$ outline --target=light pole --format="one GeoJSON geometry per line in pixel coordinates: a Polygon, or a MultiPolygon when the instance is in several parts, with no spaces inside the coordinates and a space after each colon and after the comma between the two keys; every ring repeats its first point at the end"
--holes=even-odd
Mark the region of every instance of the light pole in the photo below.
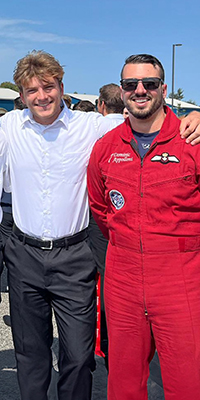
{"type": "Polygon", "coordinates": [[[173,112],[174,104],[174,74],[175,58],[175,47],[182,46],[182,44],[173,44],[172,62],[172,97],[171,97],[172,99],[172,103],[171,108],[173,112]]]}

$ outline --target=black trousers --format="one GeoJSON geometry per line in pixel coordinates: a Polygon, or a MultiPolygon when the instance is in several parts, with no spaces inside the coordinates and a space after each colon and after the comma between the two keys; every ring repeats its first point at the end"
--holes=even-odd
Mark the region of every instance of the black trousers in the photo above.
{"type": "Polygon", "coordinates": [[[63,248],[48,250],[39,249],[20,242],[13,232],[6,244],[5,255],[9,273],[11,321],[17,364],[17,371],[22,400],[47,400],[47,392],[51,377],[51,368],[52,364],[51,347],[53,339],[52,326],[52,308],[54,311],[58,329],[59,343],[59,367],[58,396],[59,400],[87,400],[91,399],[92,373],[95,367],[94,354],[94,342],[96,318],[95,283],[96,267],[91,251],[86,240],[68,248],[63,248]]]}

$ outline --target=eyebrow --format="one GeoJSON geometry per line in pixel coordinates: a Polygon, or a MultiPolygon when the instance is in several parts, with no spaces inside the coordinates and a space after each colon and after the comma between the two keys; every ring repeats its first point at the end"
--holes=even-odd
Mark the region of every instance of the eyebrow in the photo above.
{"type": "MultiPolygon", "coordinates": [[[[49,86],[53,86],[56,84],[53,82],[49,82],[47,83],[43,83],[43,87],[45,88],[49,86]]],[[[29,86],[24,88],[26,90],[32,90],[37,89],[37,86],[29,86]]]]}

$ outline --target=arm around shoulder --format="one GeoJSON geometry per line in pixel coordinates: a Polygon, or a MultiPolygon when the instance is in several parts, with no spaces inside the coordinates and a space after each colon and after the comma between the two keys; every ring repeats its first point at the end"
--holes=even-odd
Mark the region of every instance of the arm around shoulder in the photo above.
{"type": "Polygon", "coordinates": [[[198,144],[200,143],[200,112],[196,111],[193,111],[186,116],[186,117],[181,120],[180,129],[180,133],[182,138],[187,140],[185,141],[193,145],[198,144]]]}

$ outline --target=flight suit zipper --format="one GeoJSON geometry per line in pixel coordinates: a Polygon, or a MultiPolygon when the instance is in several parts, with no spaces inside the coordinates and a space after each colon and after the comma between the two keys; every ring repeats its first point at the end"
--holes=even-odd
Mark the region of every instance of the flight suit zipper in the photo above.
{"type": "MultiPolygon", "coordinates": [[[[140,215],[141,217],[139,218],[142,218],[142,206],[141,202],[143,197],[142,176],[142,173],[144,160],[149,154],[157,145],[157,142],[155,142],[150,148],[144,156],[143,158],[139,157],[141,158],[141,162],[140,181],[140,215]]],[[[144,284],[144,275],[143,256],[143,248],[142,237],[142,233],[141,224],[139,225],[140,237],[140,245],[142,261],[143,280],[143,289],[144,307],[144,314],[147,320],[148,320],[148,314],[145,297],[144,284]]],[[[138,151],[136,142],[134,140],[135,144],[134,146],[132,142],[131,144],[135,152],[140,156],[140,155],[138,151]]]]}
{"type": "MultiPolygon", "coordinates": [[[[142,177],[142,172],[143,168],[144,160],[157,145],[157,142],[155,142],[150,148],[141,160],[141,164],[140,181],[140,198],[142,199],[144,194],[143,195],[142,177]]],[[[141,224],[140,227],[140,244],[142,259],[143,278],[144,280],[144,275],[143,258],[143,248],[142,237],[142,233],[141,224]]],[[[143,287],[144,307],[144,314],[146,318],[147,321],[148,319],[148,313],[146,303],[145,295],[144,286],[143,287]]],[[[142,207],[141,202],[142,200],[140,200],[140,214],[142,218],[142,207]]]]}

